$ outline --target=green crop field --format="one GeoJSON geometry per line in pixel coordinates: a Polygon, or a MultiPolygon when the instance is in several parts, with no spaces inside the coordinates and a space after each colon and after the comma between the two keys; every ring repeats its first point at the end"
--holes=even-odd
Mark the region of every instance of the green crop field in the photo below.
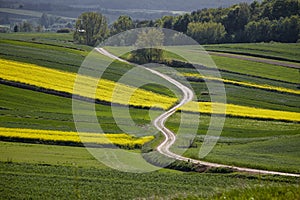
{"type": "MultiPolygon", "coordinates": [[[[176,173],[169,171],[164,171],[138,175],[119,172],[109,169],[102,169],[77,167],[76,165],[72,166],[33,164],[19,164],[1,163],[1,196],[4,198],[29,198],[33,199],[38,198],[49,199],[47,198],[68,199],[72,198],[76,199],[80,198],[87,199],[121,199],[144,198],[150,197],[155,198],[208,198],[217,193],[219,194],[232,189],[241,187],[249,189],[259,187],[276,187],[280,188],[284,187],[297,188],[296,180],[290,180],[262,177],[259,180],[252,176],[237,175],[218,175],[190,173],[176,173]]],[[[254,192],[252,195],[256,196],[254,192]]]]}
{"type": "Polygon", "coordinates": [[[255,43],[251,44],[226,44],[210,45],[206,45],[204,46],[206,50],[211,51],[221,52],[232,53],[255,56],[257,57],[270,58],[286,61],[293,61],[299,63],[300,61],[300,53],[299,55],[300,45],[298,44],[292,44],[272,43],[255,43]]]}
{"type": "MultiPolygon", "coordinates": [[[[236,73],[251,76],[268,79],[284,82],[297,84],[300,80],[299,73],[297,69],[271,65],[271,64],[250,61],[246,60],[242,60],[235,58],[224,58],[226,57],[212,55],[211,57],[215,64],[221,72],[223,71],[236,74],[236,73]]],[[[199,58],[203,49],[195,46],[188,46],[179,48],[177,46],[168,48],[181,55],[181,57],[186,57],[186,55],[193,60],[200,60],[199,58]]],[[[173,54],[167,53],[166,56],[168,58],[180,59],[181,58],[173,54]]],[[[205,59],[202,63],[194,63],[197,64],[203,64],[211,67],[205,59]]],[[[287,49],[289,44],[286,44],[287,49]]]]}
{"type": "MultiPolygon", "coordinates": [[[[42,12],[34,11],[30,10],[18,9],[2,8],[0,8],[0,13],[15,14],[13,15],[27,16],[36,18],[40,18],[43,14],[42,12]]],[[[60,16],[61,18],[68,19],[73,19],[73,20],[76,18],[72,18],[60,16]]]]}
{"type": "MultiPolygon", "coordinates": [[[[144,199],[240,199],[268,199],[272,198],[299,199],[299,178],[249,174],[210,169],[203,173],[193,172],[184,172],[172,169],[161,169],[155,172],[139,174],[121,172],[111,169],[96,159],[83,147],[62,143],[47,143],[42,140],[26,140],[22,142],[0,137],[0,170],[1,184],[0,199],[144,199]]],[[[300,124],[291,120],[266,119],[237,116],[227,116],[219,141],[213,150],[204,160],[223,164],[294,173],[299,173],[300,134],[300,124]]],[[[215,55],[211,57],[218,67],[223,79],[228,81],[224,82],[228,103],[253,108],[300,113],[299,73],[296,69],[234,58],[229,58],[215,55]],[[229,84],[236,81],[255,85],[250,87],[245,84],[229,84]],[[268,87],[285,89],[290,92],[268,89],[268,87]]],[[[72,109],[72,98],[59,92],[50,92],[36,86],[19,83],[10,80],[0,79],[0,127],[10,128],[61,131],[76,131],[72,109]]],[[[72,43],[72,34],[38,33],[18,33],[16,34],[0,34],[0,58],[4,60],[22,62],[60,71],[76,73],[87,55],[94,56],[91,47],[72,43]]],[[[136,147],[127,151],[139,153],[153,151],[163,139],[150,122],[165,111],[161,109],[152,109],[121,105],[113,105],[98,101],[95,107],[98,123],[92,123],[88,120],[78,122],[84,127],[91,130],[99,124],[105,133],[123,133],[124,129],[133,134],[154,135],[156,139],[142,147],[136,147]],[[117,113],[119,121],[115,121],[113,112],[117,113]],[[135,124],[130,123],[131,119],[135,124]]],[[[133,73],[128,76],[131,81],[125,84],[172,98],[181,96],[178,88],[156,77],[151,79],[158,82],[137,86],[152,75],[145,71],[140,77],[133,73]]],[[[275,60],[291,59],[300,53],[297,45],[293,46],[293,52],[288,49],[288,44],[276,44],[280,49],[279,53],[275,52],[274,44],[259,44],[256,50],[253,44],[248,45],[255,50],[244,51],[243,46],[231,44],[230,52],[238,53],[242,52],[256,54],[262,51],[275,60]]],[[[184,155],[188,157],[198,159],[198,154],[210,123],[210,114],[201,114],[196,137],[184,155]]],[[[103,78],[116,82],[125,74],[134,69],[133,65],[114,61],[103,74],[103,78]]],[[[206,84],[202,79],[187,79],[199,101],[207,102],[211,101],[206,84]]],[[[171,76],[181,81],[180,77],[189,78],[186,73],[197,73],[196,69],[180,67],[173,68],[178,74],[171,73],[165,66],[157,64],[154,69],[171,76]]],[[[178,111],[167,120],[166,126],[176,133],[180,124],[182,111],[178,111]]],[[[174,46],[175,52],[197,57],[199,49],[190,46],[178,47],[174,46]]],[[[74,100],[83,107],[81,112],[89,117],[91,113],[86,111],[94,102],[74,100]]],[[[181,130],[188,134],[193,131],[190,122],[183,121],[181,130]]],[[[183,58],[167,51],[164,55],[167,60],[183,58]]],[[[213,45],[206,48],[223,51],[224,46],[213,45]]],[[[117,47],[106,47],[113,52],[121,52],[117,47]]],[[[200,117],[194,113],[185,113],[189,118],[200,117]]],[[[101,55],[98,55],[100,60],[111,60],[101,55]]],[[[100,65],[98,71],[103,72],[100,65]]]]}

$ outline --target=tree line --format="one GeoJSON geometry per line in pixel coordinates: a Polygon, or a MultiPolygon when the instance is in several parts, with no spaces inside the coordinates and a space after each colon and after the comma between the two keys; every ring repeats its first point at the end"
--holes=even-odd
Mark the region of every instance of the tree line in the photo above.
{"type": "Polygon", "coordinates": [[[292,43],[300,41],[300,0],[264,0],[261,2],[255,1],[250,4],[246,3],[242,3],[234,5],[228,8],[215,8],[198,10],[191,13],[177,16],[165,16],[159,19],[155,20],[134,21],[129,16],[122,16],[109,27],[108,27],[106,18],[101,13],[83,13],[79,18],[76,24],[76,31],[74,35],[75,41],[93,46],[108,37],[133,28],[150,27],[158,27],[170,29],[186,34],[194,39],[201,44],[228,43],[259,42],[269,42],[271,41],[292,43]]]}
{"type": "MultiPolygon", "coordinates": [[[[56,23],[60,24],[64,24],[65,28],[63,29],[58,30],[57,32],[70,32],[70,28],[71,30],[73,27],[73,26],[69,21],[64,19],[61,17],[57,17],[43,13],[39,19],[35,20],[27,21],[23,21],[14,25],[13,30],[15,32],[32,32],[36,31],[37,32],[41,32],[46,30],[56,23]]],[[[9,23],[9,19],[8,18],[5,22],[9,23]]]]}

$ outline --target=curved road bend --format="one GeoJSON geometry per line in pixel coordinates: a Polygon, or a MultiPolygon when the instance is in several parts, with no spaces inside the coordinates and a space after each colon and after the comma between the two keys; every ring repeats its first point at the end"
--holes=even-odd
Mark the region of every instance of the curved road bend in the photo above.
{"type": "MultiPolygon", "coordinates": [[[[220,164],[201,161],[178,155],[174,153],[169,150],[176,140],[175,134],[167,128],[164,125],[166,121],[171,115],[175,113],[178,108],[187,103],[193,99],[193,92],[187,87],[175,80],[170,77],[152,69],[144,68],[147,70],[154,74],[155,74],[165,79],[177,87],[183,92],[183,96],[179,104],[173,107],[158,117],[153,121],[153,125],[160,131],[162,132],[166,139],[157,147],[158,152],[168,157],[178,160],[189,162],[196,164],[204,165],[210,167],[222,167],[227,168],[241,172],[253,173],[260,174],[279,175],[286,176],[300,177],[300,174],[296,174],[288,173],[263,170],[254,169],[220,164]]],[[[109,57],[123,62],[130,63],[110,53],[102,48],[96,48],[97,51],[102,54],[109,57]]],[[[137,64],[132,64],[135,65],[137,64]]]]}

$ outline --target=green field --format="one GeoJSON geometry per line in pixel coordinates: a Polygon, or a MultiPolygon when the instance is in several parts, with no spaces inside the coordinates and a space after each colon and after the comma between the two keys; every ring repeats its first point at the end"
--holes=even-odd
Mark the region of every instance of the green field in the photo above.
{"type": "MultiPolygon", "coordinates": [[[[225,87],[227,100],[228,103],[253,107],[280,110],[299,112],[299,103],[300,99],[299,95],[283,93],[274,91],[263,90],[258,88],[253,88],[225,83],[225,87]]],[[[252,77],[248,75],[246,71],[238,69],[240,74],[236,74],[229,72],[221,72],[222,78],[229,80],[256,84],[277,87],[293,89],[298,91],[297,87],[298,87],[297,83],[300,81],[297,75],[298,71],[294,69],[289,73],[294,73],[296,76],[290,74],[280,75],[281,79],[285,79],[295,83],[286,83],[285,83],[274,80],[256,77],[252,77]]],[[[190,83],[194,91],[197,91],[196,94],[198,100],[203,101],[210,101],[210,97],[207,95],[208,89],[205,82],[198,80],[191,80],[190,83]]],[[[179,74],[192,73],[199,74],[199,72],[194,69],[180,68],[175,68],[179,74]]],[[[169,70],[162,67],[157,67],[156,69],[174,78],[178,78],[178,75],[175,75],[172,71],[170,74],[169,70]]],[[[233,64],[238,65],[240,60],[236,59],[233,64]]],[[[251,63],[255,65],[257,63],[248,61],[252,67],[251,63]]],[[[283,66],[281,70],[286,70],[283,66]]],[[[227,59],[226,57],[221,59],[227,59]]],[[[270,71],[271,74],[274,71],[270,71]]]]}
{"type": "Polygon", "coordinates": [[[254,177],[249,177],[241,175],[229,175],[191,174],[168,172],[156,172],[148,174],[128,174],[108,169],[83,168],[59,166],[54,166],[26,164],[9,164],[1,163],[1,186],[2,190],[1,195],[4,198],[26,198],[35,199],[40,198],[47,199],[51,198],[64,199],[77,198],[90,199],[121,199],[144,198],[152,197],[155,198],[208,198],[212,196],[216,193],[221,193],[242,186],[248,188],[254,188],[258,185],[266,187],[276,186],[280,188],[284,187],[288,184],[291,187],[296,187],[296,180],[284,181],[277,181],[267,177],[267,180],[259,180],[254,177]]]}
{"type": "MultiPolygon", "coordinates": [[[[6,141],[2,138],[0,142],[0,167],[1,185],[0,196],[4,199],[47,199],[51,198],[68,199],[135,199],[139,198],[166,199],[229,199],[271,198],[294,199],[299,198],[299,178],[291,178],[274,176],[254,175],[234,172],[226,174],[209,172],[204,173],[184,172],[168,169],[142,174],[126,173],[113,170],[98,161],[84,148],[65,145],[49,145],[37,140],[26,143],[6,141]]],[[[204,160],[224,164],[295,173],[299,173],[300,159],[299,160],[300,145],[299,141],[300,123],[279,120],[267,120],[236,117],[227,117],[218,143],[212,151],[204,160]]],[[[0,127],[40,129],[45,130],[76,131],[72,110],[72,99],[62,95],[50,94],[34,87],[30,89],[23,84],[22,88],[15,84],[3,81],[0,85],[0,127]]],[[[0,34],[0,58],[39,65],[44,67],[76,73],[82,62],[92,49],[83,45],[72,44],[72,34],[37,33],[0,34]]],[[[218,56],[212,56],[224,79],[298,90],[300,80],[298,70],[279,66],[218,56]]],[[[145,109],[130,107],[129,112],[125,106],[109,105],[100,102],[95,105],[98,123],[94,124],[88,121],[80,121],[81,125],[91,130],[100,124],[105,133],[123,133],[122,128],[134,134],[139,133],[146,135],[154,134],[151,121],[164,110],[145,109]],[[112,113],[112,107],[117,113],[121,124],[116,123],[112,113]],[[129,118],[135,122],[134,126],[130,123],[129,118]]],[[[227,103],[238,105],[284,111],[300,112],[299,95],[237,85],[225,84],[227,103]]],[[[201,114],[197,135],[191,146],[184,155],[193,158],[198,158],[198,153],[210,123],[210,114],[201,114]]],[[[134,66],[119,62],[113,62],[102,76],[108,80],[117,81],[134,66]]],[[[180,96],[178,89],[161,80],[164,85],[154,84],[145,84],[143,89],[171,97],[180,96]]],[[[189,83],[196,93],[198,101],[210,101],[205,82],[191,79],[189,83]]],[[[167,120],[166,126],[177,133],[182,115],[178,112],[167,120]]],[[[155,130],[156,140],[143,149],[129,150],[134,152],[151,151],[164,139],[155,130]]],[[[199,49],[187,47],[173,47],[178,52],[196,57],[199,49]]],[[[132,83],[127,83],[133,86],[148,78],[149,74],[140,75],[130,74],[132,83]]],[[[275,44],[281,47],[282,58],[289,58],[288,44],[275,44]]],[[[157,65],[155,69],[179,79],[177,74],[171,73],[162,65],[157,65]]],[[[91,115],[86,109],[92,103],[75,100],[83,106],[82,114],[91,115]]],[[[197,73],[193,68],[173,68],[180,73],[197,73]]],[[[193,130],[189,122],[184,122],[181,129],[187,134],[193,130]]],[[[171,53],[165,53],[167,59],[182,59],[171,53]]],[[[260,44],[257,50],[268,49],[271,44],[260,44]]],[[[239,51],[238,45],[231,45],[234,50],[239,51]]],[[[197,115],[186,113],[191,119],[197,115]]],[[[118,48],[107,48],[117,52],[118,48]]],[[[294,49],[296,55],[300,50],[294,49]]],[[[102,59],[108,58],[98,56],[102,59]]]]}
{"type": "MultiPolygon", "coordinates": [[[[271,64],[262,63],[245,60],[242,60],[234,58],[230,58],[219,56],[214,56],[214,54],[211,58],[214,62],[216,67],[222,72],[223,71],[235,74],[242,74],[261,78],[265,79],[269,79],[277,81],[291,83],[295,84],[299,83],[300,79],[299,74],[297,69],[271,65],[271,64]]],[[[168,48],[175,51],[173,52],[178,54],[177,56],[167,52],[166,57],[170,59],[182,59],[182,57],[189,57],[194,64],[202,64],[208,67],[212,67],[210,62],[209,64],[207,59],[200,63],[201,59],[200,55],[203,50],[202,48],[195,46],[189,46],[178,48],[177,46],[168,48]],[[192,61],[199,61],[198,63],[192,61]],[[178,56],[180,54],[181,58],[178,56]]],[[[288,48],[289,44],[285,44],[286,48],[288,48]]]]}
{"type": "Polygon", "coordinates": [[[293,44],[271,43],[254,43],[252,44],[224,44],[210,45],[206,45],[204,46],[206,50],[220,52],[233,53],[245,55],[249,55],[258,57],[275,59],[280,60],[300,63],[300,53],[299,55],[300,45],[298,44],[293,44]]]}
{"type": "MultiPolygon", "coordinates": [[[[41,12],[31,10],[17,9],[4,8],[0,8],[0,13],[4,13],[17,15],[22,16],[27,16],[37,18],[39,18],[44,14],[41,12]]],[[[58,16],[65,19],[75,20],[75,18],[70,18],[68,17],[58,16]]]]}
{"type": "MultiPolygon", "coordinates": [[[[163,169],[157,172],[141,174],[125,173],[116,171],[105,167],[93,158],[85,149],[76,147],[64,147],[49,145],[10,143],[1,142],[0,151],[2,155],[9,156],[6,160],[1,156],[0,169],[1,183],[1,197],[18,199],[23,198],[27,199],[50,198],[68,199],[72,198],[95,199],[101,198],[110,199],[125,199],[153,197],[154,198],[189,198],[197,199],[216,198],[216,196],[227,195],[230,191],[235,194],[239,188],[257,191],[256,187],[271,188],[279,188],[274,191],[291,188],[293,192],[297,188],[298,180],[291,178],[264,176],[257,176],[238,174],[212,174],[186,173],[163,169]]],[[[262,194],[255,192],[251,194],[255,197],[262,194]]],[[[275,197],[282,196],[278,193],[275,197]]]]}

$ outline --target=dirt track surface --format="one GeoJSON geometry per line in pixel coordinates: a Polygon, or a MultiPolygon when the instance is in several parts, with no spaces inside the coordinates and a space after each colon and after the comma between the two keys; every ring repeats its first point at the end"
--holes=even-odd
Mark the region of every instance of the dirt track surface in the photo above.
{"type": "MultiPolygon", "coordinates": [[[[183,96],[180,102],[169,110],[162,114],[153,121],[153,125],[165,136],[165,140],[157,147],[157,151],[162,154],[168,157],[178,160],[189,162],[196,164],[204,165],[210,167],[217,167],[228,168],[236,171],[243,172],[258,174],[279,175],[283,176],[287,176],[300,177],[300,174],[295,174],[289,173],[279,172],[264,170],[254,169],[239,167],[232,166],[215,163],[206,162],[182,156],[174,153],[170,151],[170,147],[173,145],[176,140],[176,135],[171,131],[164,125],[166,121],[171,115],[175,113],[178,108],[189,102],[193,99],[193,93],[190,89],[179,82],[168,76],[152,69],[144,68],[154,74],[159,76],[163,78],[177,87],[183,92],[183,96]]],[[[95,49],[100,53],[113,59],[114,59],[127,63],[129,62],[119,58],[102,48],[95,49]]]]}

